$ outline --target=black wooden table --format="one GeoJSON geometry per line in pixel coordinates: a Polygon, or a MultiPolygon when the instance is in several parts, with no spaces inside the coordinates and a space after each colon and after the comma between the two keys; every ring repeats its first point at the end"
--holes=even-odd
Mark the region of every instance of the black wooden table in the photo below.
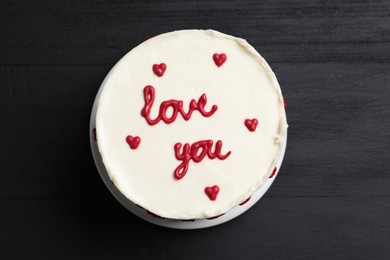
{"type": "Polygon", "coordinates": [[[310,259],[390,259],[390,1],[265,1],[216,1],[204,0],[191,2],[171,1],[166,3],[155,1],[1,1],[0,6],[0,259],[7,259],[310,259]],[[153,35],[184,28],[211,28],[247,39],[267,60],[277,75],[287,102],[289,140],[285,160],[279,176],[265,197],[245,214],[230,222],[210,229],[187,231],[172,230],[152,225],[137,218],[120,205],[107,190],[97,172],[90,153],[88,126],[92,103],[102,80],[117,60],[138,44],[153,35]]]}

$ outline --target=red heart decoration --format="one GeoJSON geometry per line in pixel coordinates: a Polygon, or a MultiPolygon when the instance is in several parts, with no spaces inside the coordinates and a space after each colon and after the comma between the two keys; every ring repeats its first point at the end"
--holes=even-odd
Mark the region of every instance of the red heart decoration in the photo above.
{"type": "Polygon", "coordinates": [[[216,67],[221,67],[227,59],[226,53],[225,55],[224,53],[218,54],[216,52],[213,56],[214,63],[218,66],[216,67]]]}
{"type": "Polygon", "coordinates": [[[272,178],[276,173],[277,169],[276,165],[269,177],[270,178],[272,178]]]}
{"type": "Polygon", "coordinates": [[[204,191],[205,191],[206,195],[208,196],[210,200],[215,201],[219,192],[219,187],[216,185],[215,185],[211,187],[206,187],[204,191]]]}
{"type": "Polygon", "coordinates": [[[141,140],[140,137],[136,136],[134,137],[130,135],[129,134],[126,138],[126,142],[127,142],[131,149],[137,149],[139,145],[141,140]]]}
{"type": "Polygon", "coordinates": [[[244,123],[245,123],[245,125],[248,129],[249,131],[254,132],[256,129],[258,124],[258,120],[254,118],[255,119],[246,119],[244,123]]]}
{"type": "Polygon", "coordinates": [[[154,64],[152,68],[154,73],[159,77],[162,77],[163,76],[165,72],[167,67],[165,63],[162,63],[158,64],[154,64]]]}

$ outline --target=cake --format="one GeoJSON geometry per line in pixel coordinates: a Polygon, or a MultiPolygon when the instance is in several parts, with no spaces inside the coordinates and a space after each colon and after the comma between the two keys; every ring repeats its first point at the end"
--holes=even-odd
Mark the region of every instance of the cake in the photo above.
{"type": "Polygon", "coordinates": [[[275,166],[286,140],[287,126],[283,97],[277,79],[267,63],[254,48],[244,40],[212,30],[182,30],[163,34],[150,38],[126,54],[113,68],[104,80],[96,114],[96,140],[107,174],[116,187],[129,201],[145,209],[151,214],[164,218],[182,220],[213,218],[244,202],[275,173],[275,166]]]}

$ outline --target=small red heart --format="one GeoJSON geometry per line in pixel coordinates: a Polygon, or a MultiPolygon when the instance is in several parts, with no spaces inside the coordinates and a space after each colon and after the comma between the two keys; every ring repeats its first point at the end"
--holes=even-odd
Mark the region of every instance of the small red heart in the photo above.
{"type": "Polygon", "coordinates": [[[159,64],[154,64],[152,68],[153,68],[153,72],[159,77],[162,77],[163,76],[165,72],[167,67],[165,63],[161,63],[159,64]]]}
{"type": "Polygon", "coordinates": [[[221,67],[227,59],[226,53],[225,55],[224,53],[218,54],[216,52],[213,56],[213,59],[215,63],[218,66],[216,67],[221,67]]]}
{"type": "Polygon", "coordinates": [[[245,125],[248,129],[249,131],[254,132],[256,129],[258,124],[258,120],[254,118],[255,119],[246,119],[244,123],[245,123],[245,125]]]}
{"type": "Polygon", "coordinates": [[[137,149],[137,148],[139,145],[141,140],[140,137],[136,136],[134,137],[130,135],[129,134],[126,138],[126,142],[127,142],[131,149],[137,149]]]}
{"type": "Polygon", "coordinates": [[[270,178],[271,178],[276,174],[277,168],[278,167],[275,167],[269,177],[270,178]]]}
{"type": "Polygon", "coordinates": [[[219,187],[216,185],[215,185],[211,187],[206,187],[204,191],[205,191],[206,195],[208,196],[210,200],[215,201],[219,192],[219,187]]]}

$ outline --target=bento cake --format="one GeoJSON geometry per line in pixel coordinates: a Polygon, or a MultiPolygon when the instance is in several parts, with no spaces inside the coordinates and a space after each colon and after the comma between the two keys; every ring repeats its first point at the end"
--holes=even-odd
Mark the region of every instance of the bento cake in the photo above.
{"type": "Polygon", "coordinates": [[[283,98],[276,77],[266,62],[255,49],[244,40],[212,30],[182,30],[159,35],[149,39],[133,49],[116,64],[103,83],[103,90],[99,99],[96,116],[96,135],[98,147],[106,170],[111,180],[122,194],[132,202],[152,213],[168,219],[200,219],[214,217],[222,214],[246,200],[273,174],[286,137],[287,125],[283,98]]]}

